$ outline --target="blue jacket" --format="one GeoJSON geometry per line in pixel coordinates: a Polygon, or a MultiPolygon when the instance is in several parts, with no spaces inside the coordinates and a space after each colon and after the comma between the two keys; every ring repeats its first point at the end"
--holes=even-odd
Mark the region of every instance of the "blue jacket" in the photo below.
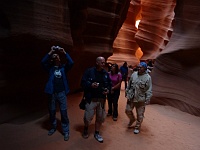
{"type": "MultiPolygon", "coordinates": [[[[43,67],[49,74],[49,78],[46,84],[45,89],[45,93],[49,94],[53,94],[54,91],[53,86],[54,88],[53,82],[54,84],[54,66],[49,63],[49,61],[51,58],[52,57],[48,54],[46,54],[42,60],[41,63],[43,67]]],[[[70,56],[66,52],[66,55],[65,55],[68,62],[66,63],[68,64],[63,64],[59,66],[62,74],[64,84],[65,88],[65,90],[66,96],[69,92],[69,87],[66,75],[67,73],[72,67],[74,63],[70,56]]]]}
{"type": "MultiPolygon", "coordinates": [[[[87,101],[88,102],[90,103],[91,102],[91,98],[96,98],[92,93],[95,89],[92,89],[91,86],[93,82],[96,82],[95,72],[97,71],[95,66],[91,68],[87,69],[84,74],[81,81],[81,87],[82,87],[84,91],[84,95],[87,101]],[[93,95],[93,97],[91,96],[93,95]]],[[[108,89],[110,92],[112,84],[111,80],[107,71],[103,69],[102,72],[103,75],[104,73],[103,80],[103,84],[102,82],[103,87],[108,89]]],[[[106,98],[106,95],[102,95],[103,98],[106,98]]]]}

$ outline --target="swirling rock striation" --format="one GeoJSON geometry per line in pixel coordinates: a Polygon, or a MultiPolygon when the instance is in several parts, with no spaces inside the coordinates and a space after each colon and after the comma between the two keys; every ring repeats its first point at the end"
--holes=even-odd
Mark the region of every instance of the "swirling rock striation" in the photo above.
{"type": "MultiPolygon", "coordinates": [[[[31,111],[35,108],[39,109],[39,106],[46,106],[46,98],[43,91],[47,76],[40,66],[41,59],[50,49],[51,45],[59,45],[65,48],[67,52],[69,52],[75,62],[74,66],[68,75],[69,83],[72,93],[80,88],[80,82],[82,74],[86,68],[95,65],[95,58],[100,55],[105,56],[106,58],[112,55],[112,48],[113,42],[126,17],[126,15],[129,5],[130,0],[69,0],[65,1],[31,0],[26,1],[22,0],[14,1],[9,0],[5,1],[0,1],[0,44],[1,66],[2,68],[0,76],[1,85],[0,93],[1,97],[0,102],[0,106],[13,104],[16,109],[20,111],[21,110],[16,108],[27,108],[26,111],[31,111]]],[[[9,113],[11,118],[16,117],[17,113],[9,113]]],[[[14,110],[11,107],[6,110],[14,110]]],[[[4,121],[9,118],[5,117],[4,121]]]]}
{"type": "Polygon", "coordinates": [[[188,112],[195,115],[200,116],[200,101],[199,97],[200,73],[200,61],[199,57],[200,53],[199,49],[200,47],[200,41],[199,37],[200,33],[200,21],[197,19],[200,14],[198,10],[200,7],[200,1],[182,0],[184,1],[178,1],[175,10],[175,19],[174,23],[173,32],[169,42],[161,53],[156,60],[155,66],[153,72],[152,71],[154,97],[152,100],[153,103],[157,103],[169,105],[176,107],[183,111],[188,112]]]}
{"type": "Polygon", "coordinates": [[[125,60],[128,64],[129,65],[135,65],[139,63],[139,59],[140,59],[142,55],[141,53],[139,57],[136,57],[136,53],[139,48],[139,47],[135,40],[135,35],[137,31],[137,29],[135,25],[136,21],[140,19],[140,14],[141,8],[140,1],[139,1],[135,0],[137,1],[132,1],[130,2],[130,6],[126,9],[128,9],[128,12],[126,16],[126,19],[123,24],[119,31],[117,36],[113,44],[113,55],[107,59],[109,60],[108,61],[112,63],[117,63],[118,65],[122,65],[124,62],[125,60]]]}
{"type": "Polygon", "coordinates": [[[171,26],[172,26],[172,22],[174,18],[174,12],[175,4],[176,4],[174,0],[153,0],[155,1],[149,0],[141,0],[142,9],[141,14],[142,18],[140,22],[138,30],[135,36],[135,39],[137,43],[143,52],[144,53],[143,58],[144,59],[153,59],[157,57],[163,49],[169,39],[169,34],[172,29],[171,26]]]}

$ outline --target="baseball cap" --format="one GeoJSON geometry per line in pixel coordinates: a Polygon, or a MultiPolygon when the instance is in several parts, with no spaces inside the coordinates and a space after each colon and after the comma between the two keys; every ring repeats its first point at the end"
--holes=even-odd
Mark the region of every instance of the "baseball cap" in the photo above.
{"type": "Polygon", "coordinates": [[[147,64],[144,62],[140,62],[139,66],[144,67],[146,70],[147,68],[147,64]]]}

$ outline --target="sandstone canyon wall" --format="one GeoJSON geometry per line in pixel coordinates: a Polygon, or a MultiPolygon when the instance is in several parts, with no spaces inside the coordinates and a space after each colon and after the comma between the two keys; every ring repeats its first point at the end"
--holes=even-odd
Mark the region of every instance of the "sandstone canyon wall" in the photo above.
{"type": "Polygon", "coordinates": [[[199,19],[197,19],[200,14],[200,11],[196,11],[200,8],[200,1],[196,0],[191,1],[189,0],[181,0],[177,2],[175,10],[175,18],[173,28],[173,32],[169,41],[169,42],[164,49],[157,58],[153,73],[152,74],[154,90],[154,97],[151,102],[158,103],[173,106],[183,111],[188,112],[192,114],[200,116],[200,102],[199,95],[200,89],[199,85],[200,81],[199,77],[200,75],[200,58],[199,60],[200,52],[200,41],[199,37],[200,33],[200,23],[199,19]]]}
{"type": "Polygon", "coordinates": [[[111,60],[121,62],[125,60],[132,64],[137,63],[136,58],[137,45],[142,51],[143,55],[141,59],[152,59],[156,58],[155,66],[151,74],[153,81],[153,96],[151,102],[161,104],[173,106],[183,111],[199,116],[200,101],[198,99],[198,94],[199,90],[198,85],[199,81],[198,77],[200,72],[198,59],[199,53],[199,37],[198,37],[200,30],[198,27],[199,23],[196,19],[200,12],[196,12],[200,5],[198,1],[191,1],[183,0],[185,1],[165,0],[136,0],[131,2],[127,16],[127,17],[123,25],[118,34],[113,46],[114,48],[113,55],[108,59],[111,60]],[[141,19],[138,30],[133,27],[137,19],[141,19]],[[131,55],[133,57],[130,62],[131,55]],[[138,10],[141,6],[141,11],[138,10]],[[128,15],[132,13],[132,15],[128,15]]]}
{"type": "MultiPolygon", "coordinates": [[[[187,0],[131,0],[61,0],[57,1],[49,0],[20,0],[16,1],[10,0],[0,1],[0,45],[1,65],[0,82],[1,94],[0,104],[1,108],[9,103],[9,111],[5,109],[8,113],[13,110],[20,111],[25,108],[27,112],[37,107],[46,106],[46,98],[43,92],[44,86],[47,79],[47,74],[41,69],[40,62],[41,58],[50,50],[51,45],[59,45],[65,48],[70,54],[75,62],[74,66],[68,75],[71,92],[74,92],[80,88],[80,80],[83,72],[86,68],[94,65],[95,59],[98,55],[105,56],[109,60],[120,63],[127,59],[129,63],[137,63],[141,59],[156,58],[155,66],[152,73],[153,85],[153,94],[152,103],[156,103],[170,105],[185,111],[199,116],[200,102],[198,98],[199,86],[199,61],[198,57],[199,53],[199,21],[198,21],[200,2],[196,0],[191,1],[187,0]],[[135,20],[142,19],[138,29],[135,28],[135,20]],[[137,50],[142,52],[142,57],[136,57],[137,50]]],[[[1,122],[8,121],[8,117],[1,115],[1,122]]],[[[0,112],[4,112],[3,108],[0,112]]]]}
{"type": "Polygon", "coordinates": [[[71,31],[73,40],[73,49],[72,53],[74,54],[75,65],[73,68],[76,72],[77,70],[81,73],[71,72],[72,73],[77,82],[73,82],[70,88],[75,89],[80,86],[80,78],[85,69],[88,67],[94,66],[96,57],[100,55],[104,56],[106,59],[113,54],[113,43],[123,23],[126,18],[127,12],[130,4],[130,0],[103,0],[105,1],[99,0],[86,0],[84,4],[82,0],[71,0],[69,4],[70,12],[71,31]],[[82,7],[79,5],[82,4],[82,7]]]}
{"type": "Polygon", "coordinates": [[[42,58],[50,49],[51,45],[60,45],[68,49],[73,46],[73,43],[70,31],[69,10],[67,1],[59,1],[21,0],[17,1],[11,0],[2,0],[0,3],[0,44],[1,66],[0,79],[1,83],[0,88],[0,97],[1,114],[0,118],[5,121],[11,117],[16,117],[21,111],[28,112],[38,109],[44,106],[46,102],[44,92],[44,85],[46,81],[47,75],[42,69],[40,63],[42,58]]]}
{"type": "Polygon", "coordinates": [[[126,18],[122,26],[119,31],[115,40],[113,44],[113,55],[108,58],[108,62],[115,63],[116,63],[120,66],[123,65],[123,64],[125,60],[128,64],[129,65],[133,65],[133,66],[138,64],[142,55],[142,53],[135,39],[135,35],[137,31],[137,29],[135,25],[136,21],[141,19],[141,3],[140,5],[141,2],[137,0],[135,1],[132,0],[130,3],[126,17],[126,18]],[[139,54],[137,58],[137,53],[139,54]]]}
{"type": "Polygon", "coordinates": [[[64,48],[72,57],[75,63],[74,66],[68,75],[71,92],[74,92],[80,88],[80,80],[84,70],[88,67],[95,65],[95,58],[100,55],[107,57],[106,58],[112,55],[112,48],[113,42],[126,17],[127,11],[131,0],[61,0],[57,1],[49,0],[20,0],[16,1],[12,0],[2,0],[0,3],[0,52],[1,56],[0,91],[1,122],[3,122],[18,116],[23,112],[30,112],[45,107],[46,109],[46,96],[43,91],[48,76],[42,69],[40,63],[42,58],[50,49],[51,45],[59,45],[64,48]],[[7,112],[6,115],[2,112],[7,112]]]}

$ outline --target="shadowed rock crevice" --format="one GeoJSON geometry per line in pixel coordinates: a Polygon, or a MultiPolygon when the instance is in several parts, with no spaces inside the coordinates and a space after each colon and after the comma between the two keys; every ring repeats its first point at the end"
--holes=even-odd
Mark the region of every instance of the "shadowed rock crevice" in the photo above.
{"type": "Polygon", "coordinates": [[[182,101],[180,101],[176,99],[171,99],[163,97],[153,97],[153,102],[150,104],[158,104],[171,106],[176,108],[184,112],[186,112],[196,116],[199,116],[200,110],[200,108],[198,108],[182,101]]]}

